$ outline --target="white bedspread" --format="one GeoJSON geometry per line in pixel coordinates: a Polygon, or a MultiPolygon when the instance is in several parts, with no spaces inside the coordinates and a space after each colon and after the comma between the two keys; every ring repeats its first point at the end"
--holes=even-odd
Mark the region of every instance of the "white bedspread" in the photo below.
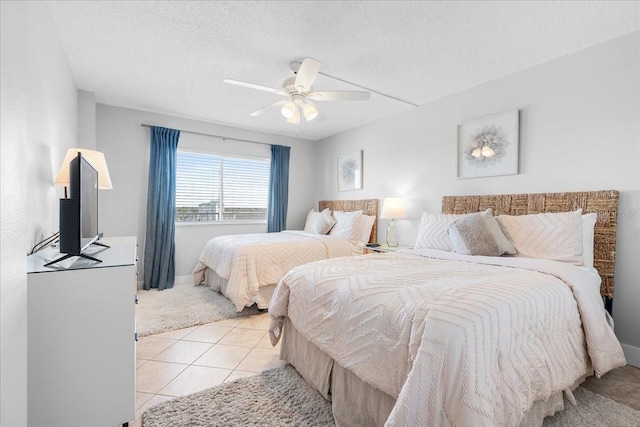
{"type": "Polygon", "coordinates": [[[222,236],[211,239],[204,247],[193,273],[194,285],[203,283],[206,267],[214,270],[219,277],[228,280],[226,295],[234,304],[238,312],[246,306],[252,305],[260,287],[277,284],[290,269],[309,262],[330,258],[352,255],[352,244],[345,238],[307,233],[302,231],[284,231],[279,233],[246,234],[222,236]]]}
{"type": "Polygon", "coordinates": [[[397,402],[387,422],[389,426],[446,425],[517,425],[534,401],[548,398],[551,394],[567,389],[593,365],[598,376],[625,363],[624,355],[610,325],[599,295],[599,277],[595,271],[557,262],[519,258],[472,257],[431,250],[416,250],[403,253],[367,256],[323,261],[299,267],[288,273],[275,290],[269,310],[272,320],[270,328],[272,343],[278,342],[283,316],[288,316],[298,331],[339,363],[367,383],[396,398],[397,402]]]}

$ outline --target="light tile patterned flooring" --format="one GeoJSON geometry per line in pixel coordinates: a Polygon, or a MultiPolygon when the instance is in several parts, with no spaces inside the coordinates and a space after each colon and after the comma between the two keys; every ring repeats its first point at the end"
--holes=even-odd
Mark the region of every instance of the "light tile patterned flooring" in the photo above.
{"type": "Polygon", "coordinates": [[[173,398],[215,386],[224,382],[251,375],[284,364],[279,358],[279,345],[275,348],[271,346],[267,330],[269,323],[269,318],[267,313],[236,319],[232,319],[140,338],[137,344],[136,403],[136,420],[129,423],[129,427],[140,427],[142,413],[151,406],[173,398]]]}
{"type": "MultiPolygon", "coordinates": [[[[274,348],[270,344],[267,330],[269,323],[269,318],[267,313],[237,319],[231,319],[189,328],[164,333],[141,338],[137,345],[136,408],[136,420],[129,423],[130,427],[141,427],[141,415],[147,408],[175,397],[196,392],[235,379],[253,375],[258,372],[284,364],[279,358],[279,345],[274,348]]],[[[640,369],[628,366],[612,370],[600,379],[590,378],[582,385],[591,391],[640,410],[640,369]]]]}

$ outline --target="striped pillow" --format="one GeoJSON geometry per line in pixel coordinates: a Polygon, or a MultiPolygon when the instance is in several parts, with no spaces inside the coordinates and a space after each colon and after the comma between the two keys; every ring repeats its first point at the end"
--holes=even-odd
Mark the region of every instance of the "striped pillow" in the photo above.
{"type": "Polygon", "coordinates": [[[545,259],[581,265],[583,261],[582,226],[582,209],[573,212],[551,213],[545,213],[515,216],[501,215],[496,218],[502,230],[517,251],[517,256],[521,257],[545,259]]]}
{"type": "Polygon", "coordinates": [[[360,222],[363,210],[350,212],[334,211],[333,214],[336,223],[329,233],[329,235],[332,235],[345,238],[350,240],[357,241],[360,233],[360,222]]]}

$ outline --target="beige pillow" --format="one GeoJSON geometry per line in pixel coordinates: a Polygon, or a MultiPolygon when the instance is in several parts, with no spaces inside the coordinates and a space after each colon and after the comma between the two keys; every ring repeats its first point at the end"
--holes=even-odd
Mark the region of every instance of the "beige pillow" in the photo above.
{"type": "Polygon", "coordinates": [[[335,224],[335,220],[333,218],[329,209],[327,208],[321,212],[317,212],[313,209],[309,212],[304,229],[304,231],[310,232],[316,234],[327,234],[335,224]]]}
{"type": "Polygon", "coordinates": [[[594,231],[595,225],[597,221],[597,213],[590,213],[588,214],[582,215],[583,257],[583,265],[587,267],[593,267],[594,257],[594,231]]]}
{"type": "Polygon", "coordinates": [[[448,233],[456,253],[468,255],[494,256],[499,256],[503,253],[500,249],[491,232],[482,214],[475,214],[456,220],[449,229],[448,233]]]}
{"type": "Polygon", "coordinates": [[[516,249],[518,257],[537,258],[564,262],[581,265],[583,261],[582,228],[582,210],[580,209],[574,212],[548,213],[515,216],[503,215],[496,217],[502,231],[516,249]]]}
{"type": "Polygon", "coordinates": [[[373,226],[375,222],[376,217],[362,214],[360,218],[360,222],[359,241],[364,243],[368,243],[370,239],[373,226]]]}

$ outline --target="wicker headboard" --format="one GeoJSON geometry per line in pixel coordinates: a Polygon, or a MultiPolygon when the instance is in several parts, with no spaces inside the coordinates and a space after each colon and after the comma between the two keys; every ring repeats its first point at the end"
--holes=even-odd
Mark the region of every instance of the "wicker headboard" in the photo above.
{"type": "Polygon", "coordinates": [[[373,216],[376,218],[373,225],[369,242],[372,243],[377,242],[377,227],[378,205],[378,199],[366,199],[364,200],[345,200],[323,201],[319,201],[319,210],[321,211],[328,207],[332,211],[353,211],[362,210],[365,215],[373,216]]]}
{"type": "Polygon", "coordinates": [[[614,282],[617,216],[619,192],[615,190],[607,191],[555,193],[490,195],[478,196],[444,196],[442,202],[442,213],[459,214],[484,211],[488,208],[492,208],[494,215],[506,214],[511,215],[520,215],[550,212],[561,212],[572,211],[582,208],[584,214],[593,212],[597,213],[597,220],[594,233],[594,266],[598,271],[602,279],[601,288],[601,295],[612,298],[614,293],[614,282]]]}

